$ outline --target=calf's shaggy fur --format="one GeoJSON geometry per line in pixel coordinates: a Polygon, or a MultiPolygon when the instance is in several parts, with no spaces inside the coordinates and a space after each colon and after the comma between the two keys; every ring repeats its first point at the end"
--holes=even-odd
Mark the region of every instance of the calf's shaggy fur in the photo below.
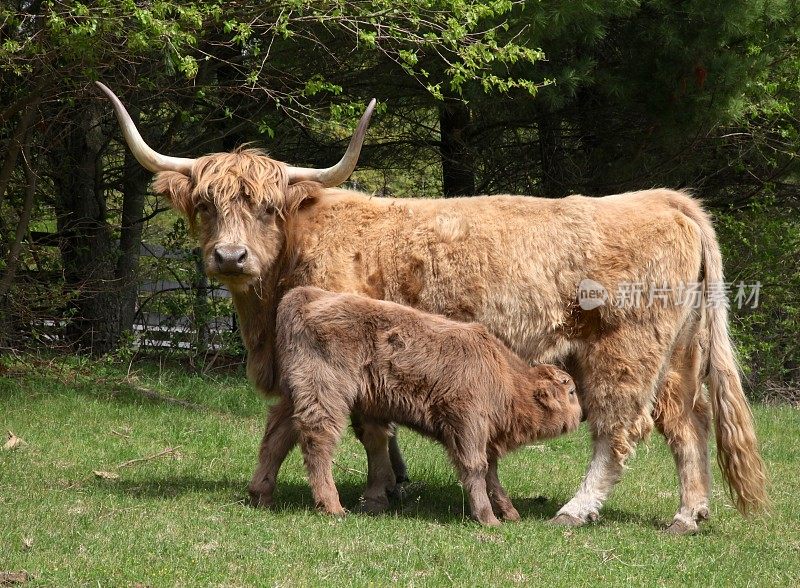
{"type": "Polygon", "coordinates": [[[285,295],[277,310],[277,334],[282,392],[290,402],[316,505],[331,514],[344,514],[332,477],[332,454],[352,411],[367,423],[402,423],[443,443],[456,467],[469,499],[472,516],[483,524],[499,525],[492,507],[506,520],[518,520],[519,515],[497,477],[497,460],[507,452],[534,440],[553,437],[577,428],[582,414],[572,378],[566,373],[550,365],[529,366],[510,351],[482,325],[460,323],[397,304],[350,294],[338,294],[312,287],[297,287],[285,295]]]}

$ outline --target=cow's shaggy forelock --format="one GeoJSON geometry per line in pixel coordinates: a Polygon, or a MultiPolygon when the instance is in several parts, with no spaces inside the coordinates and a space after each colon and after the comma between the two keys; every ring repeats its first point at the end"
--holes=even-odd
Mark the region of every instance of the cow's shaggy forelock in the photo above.
{"type": "Polygon", "coordinates": [[[191,232],[198,236],[203,252],[206,268],[210,275],[216,275],[230,287],[246,287],[255,279],[263,279],[271,270],[286,242],[285,223],[307,199],[313,199],[322,187],[313,182],[288,183],[287,168],[283,163],[273,160],[257,149],[240,148],[230,153],[218,153],[198,158],[195,162],[190,176],[171,171],[158,173],[153,184],[154,192],[166,196],[174,208],[188,220],[191,232]],[[219,246],[246,247],[246,259],[240,268],[241,274],[219,274],[215,253],[219,246]]]}
{"type": "Polygon", "coordinates": [[[206,203],[212,205],[218,215],[224,218],[245,214],[264,206],[273,208],[278,217],[285,218],[297,210],[308,191],[306,183],[289,186],[286,165],[270,158],[259,149],[241,147],[229,153],[217,153],[197,158],[190,177],[176,172],[161,172],[156,176],[153,186],[154,192],[167,196],[175,209],[184,215],[194,227],[199,204],[206,203]]]}
{"type": "Polygon", "coordinates": [[[234,203],[243,198],[255,207],[265,205],[274,207],[277,213],[286,213],[288,180],[285,165],[268,157],[260,150],[240,148],[230,153],[219,153],[198,158],[193,168],[192,177],[194,183],[193,193],[198,202],[204,201],[214,205],[218,213],[224,217],[237,213],[234,203]]]}

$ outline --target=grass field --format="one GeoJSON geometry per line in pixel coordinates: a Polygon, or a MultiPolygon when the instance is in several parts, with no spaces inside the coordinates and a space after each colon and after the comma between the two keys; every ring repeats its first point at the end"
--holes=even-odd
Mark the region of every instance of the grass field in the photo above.
{"type": "MultiPolygon", "coordinates": [[[[800,586],[800,410],[790,407],[755,406],[760,438],[772,480],[773,513],[768,517],[746,521],[731,508],[716,471],[711,520],[696,537],[669,537],[660,530],[670,520],[679,500],[672,458],[658,435],[641,447],[597,524],[571,531],[546,522],[577,487],[590,451],[586,431],[521,450],[502,461],[500,475],[524,520],[487,531],[465,517],[465,498],[440,447],[404,430],[401,439],[412,479],[404,499],[386,516],[351,515],[338,520],[314,512],[299,453],[294,451],[280,473],[276,510],[252,510],[244,500],[263,425],[264,401],[253,392],[238,371],[202,378],[178,367],[136,362],[129,374],[127,365],[62,359],[45,362],[4,359],[0,373],[0,432],[12,431],[25,442],[13,450],[0,450],[0,572],[28,572],[27,586],[141,586],[466,585],[709,585],[800,586]],[[144,389],[187,401],[184,405],[142,395],[144,389]]],[[[350,433],[337,454],[336,480],[346,508],[355,506],[365,479],[365,457],[350,433]]]]}

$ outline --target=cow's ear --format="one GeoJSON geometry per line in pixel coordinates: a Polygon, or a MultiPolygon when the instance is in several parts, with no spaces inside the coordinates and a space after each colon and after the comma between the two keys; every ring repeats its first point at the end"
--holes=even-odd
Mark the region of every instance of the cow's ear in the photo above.
{"type": "Polygon", "coordinates": [[[190,178],[184,174],[172,171],[166,171],[157,173],[152,186],[154,193],[165,197],[170,203],[173,208],[191,220],[194,216],[194,203],[192,197],[192,187],[190,178]]]}
{"type": "Polygon", "coordinates": [[[320,192],[323,188],[319,183],[308,181],[303,181],[288,185],[285,194],[285,211],[290,214],[294,213],[303,206],[309,204],[315,200],[320,192]]]}

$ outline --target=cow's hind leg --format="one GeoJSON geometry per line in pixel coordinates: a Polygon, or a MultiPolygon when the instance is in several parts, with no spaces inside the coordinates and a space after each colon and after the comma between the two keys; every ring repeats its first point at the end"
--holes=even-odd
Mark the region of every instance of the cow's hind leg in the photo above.
{"type": "Polygon", "coordinates": [[[289,451],[294,447],[297,441],[297,434],[292,421],[293,406],[287,398],[281,398],[279,402],[270,409],[264,436],[261,443],[259,453],[259,462],[248,488],[252,505],[258,507],[266,507],[271,506],[278,472],[289,451]]]}
{"type": "MultiPolygon", "coordinates": [[[[394,433],[389,440],[389,454],[397,485],[399,485],[409,481],[406,464],[401,452],[398,441],[398,433],[396,427],[394,433]]],[[[395,492],[400,492],[401,490],[399,486],[395,488],[395,492]]]]}
{"type": "Polygon", "coordinates": [[[552,523],[577,526],[597,519],[602,506],[622,474],[625,462],[633,452],[638,442],[648,436],[654,424],[651,415],[656,388],[667,357],[667,345],[655,343],[667,339],[663,333],[658,337],[649,329],[620,329],[603,337],[597,342],[586,347],[577,359],[579,363],[581,399],[593,440],[593,456],[578,491],[570,501],[560,509],[552,523]]]}
{"type": "Polygon", "coordinates": [[[698,523],[709,518],[709,500],[711,479],[708,446],[711,418],[710,403],[704,394],[698,378],[699,372],[697,359],[698,349],[678,349],[674,355],[671,368],[658,395],[654,416],[657,427],[666,439],[675,459],[680,485],[680,507],[667,531],[674,534],[695,533],[698,529],[698,523]]]}

